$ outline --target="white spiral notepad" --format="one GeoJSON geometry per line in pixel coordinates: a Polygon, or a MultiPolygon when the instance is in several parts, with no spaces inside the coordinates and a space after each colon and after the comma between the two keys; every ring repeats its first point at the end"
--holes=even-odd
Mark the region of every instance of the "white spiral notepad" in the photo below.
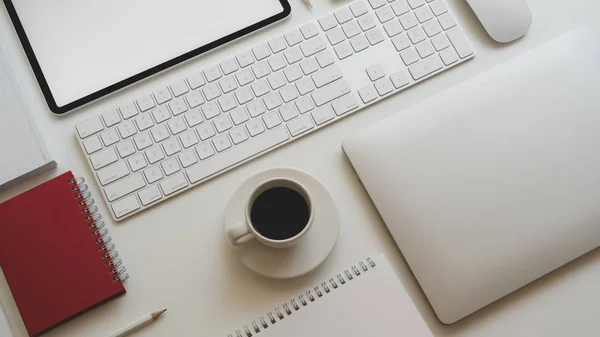
{"type": "Polygon", "coordinates": [[[270,312],[264,314],[229,334],[228,337],[271,337],[342,336],[346,337],[387,336],[434,337],[383,254],[373,258],[368,258],[353,265],[323,282],[316,285],[270,312]]]}

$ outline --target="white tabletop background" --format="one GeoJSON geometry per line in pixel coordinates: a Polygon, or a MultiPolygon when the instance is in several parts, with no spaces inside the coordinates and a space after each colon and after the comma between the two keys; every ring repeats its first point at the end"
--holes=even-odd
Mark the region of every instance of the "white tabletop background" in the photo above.
{"type": "MultiPolygon", "coordinates": [[[[151,311],[168,308],[167,314],[156,323],[138,332],[134,336],[225,336],[240,325],[247,323],[325,277],[370,254],[381,252],[385,253],[435,336],[503,337],[508,336],[600,336],[600,330],[600,251],[593,252],[454,325],[445,326],[438,321],[406,264],[341,150],[341,141],[347,135],[405,108],[573,28],[582,24],[590,25],[600,34],[600,2],[592,0],[529,0],[534,23],[526,37],[508,46],[493,43],[463,0],[448,0],[449,5],[464,28],[477,52],[475,59],[441,74],[427,81],[249,163],[120,223],[107,219],[108,227],[131,277],[126,286],[128,293],[49,332],[44,336],[104,336],[151,311]],[[224,238],[221,220],[224,207],[232,193],[245,179],[257,172],[271,167],[291,167],[305,170],[324,182],[337,202],[342,218],[341,232],[333,253],[318,270],[304,277],[289,281],[267,280],[245,269],[229,250],[224,238]]],[[[202,69],[229,55],[241,51],[342,5],[344,1],[312,0],[315,8],[310,10],[299,0],[290,0],[294,11],[289,19],[132,87],[108,98],[103,99],[65,117],[55,117],[50,114],[5,11],[0,9],[0,33],[33,107],[34,115],[51,152],[59,164],[57,169],[0,194],[0,203],[67,170],[92,181],[92,174],[76,141],[73,130],[77,123],[160,85],[183,77],[196,69],[202,69]]],[[[23,326],[17,323],[15,336],[25,336],[23,326]]],[[[107,206],[100,198],[98,203],[103,214],[108,214],[107,206]]],[[[8,314],[14,319],[16,310],[13,304],[7,306],[8,314]]],[[[99,198],[100,190],[92,182],[91,191],[99,198]]]]}

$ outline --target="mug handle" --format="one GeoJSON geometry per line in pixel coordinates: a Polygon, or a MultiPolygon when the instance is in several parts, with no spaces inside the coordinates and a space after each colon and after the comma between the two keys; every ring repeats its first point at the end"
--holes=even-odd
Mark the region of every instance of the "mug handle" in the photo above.
{"type": "Polygon", "coordinates": [[[247,243],[255,239],[255,236],[251,233],[249,228],[245,221],[242,221],[237,224],[226,230],[226,235],[229,242],[232,246],[239,246],[247,243]]]}

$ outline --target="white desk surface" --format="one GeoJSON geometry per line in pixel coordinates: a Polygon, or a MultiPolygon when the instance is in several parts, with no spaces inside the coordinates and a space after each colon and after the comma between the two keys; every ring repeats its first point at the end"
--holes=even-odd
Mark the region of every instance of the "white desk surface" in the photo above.
{"type": "MultiPolygon", "coordinates": [[[[254,319],[258,315],[273,308],[324,277],[369,254],[383,251],[387,255],[435,336],[503,337],[508,336],[600,336],[600,322],[598,315],[600,272],[600,251],[595,251],[460,322],[451,326],[444,326],[437,320],[395,245],[341,150],[341,142],[344,136],[405,108],[581,24],[588,24],[600,34],[600,2],[589,0],[529,0],[534,22],[528,36],[508,46],[493,44],[463,0],[447,0],[477,51],[475,59],[336,123],[208,182],[117,225],[107,218],[108,227],[131,277],[127,284],[128,294],[53,330],[44,336],[104,336],[151,311],[168,308],[167,314],[156,323],[138,332],[134,336],[225,336],[233,329],[254,319]],[[332,254],[316,272],[292,281],[273,281],[264,279],[243,268],[228,249],[221,224],[222,211],[234,190],[249,176],[261,170],[284,166],[298,168],[309,172],[325,183],[338,203],[343,221],[338,242],[332,254]]],[[[311,11],[299,0],[292,0],[293,14],[288,20],[187,63],[64,117],[55,117],[50,114],[4,10],[0,10],[0,33],[32,103],[34,115],[53,155],[59,164],[58,169],[0,194],[0,203],[66,170],[91,180],[92,174],[76,142],[73,130],[75,124],[167,81],[180,78],[194,69],[201,69],[234,52],[243,50],[266,38],[275,36],[341,5],[344,1],[312,0],[315,8],[311,11]]],[[[15,306],[5,305],[10,317],[14,318],[15,306]]],[[[108,214],[105,202],[97,200],[103,214],[108,214]]],[[[25,336],[22,326],[16,325],[16,336],[25,336]]],[[[101,192],[93,182],[90,188],[97,197],[101,192]]]]}

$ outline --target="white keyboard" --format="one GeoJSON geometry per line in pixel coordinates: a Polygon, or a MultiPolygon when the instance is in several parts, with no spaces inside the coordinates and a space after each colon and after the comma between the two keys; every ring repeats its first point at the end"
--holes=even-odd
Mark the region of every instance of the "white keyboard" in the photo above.
{"type": "Polygon", "coordinates": [[[184,191],[264,153],[325,126],[349,114],[473,57],[473,49],[443,0],[360,0],[256,46],[225,59],[220,63],[148,93],[76,126],[76,133],[115,220],[119,221],[184,191]]]}

